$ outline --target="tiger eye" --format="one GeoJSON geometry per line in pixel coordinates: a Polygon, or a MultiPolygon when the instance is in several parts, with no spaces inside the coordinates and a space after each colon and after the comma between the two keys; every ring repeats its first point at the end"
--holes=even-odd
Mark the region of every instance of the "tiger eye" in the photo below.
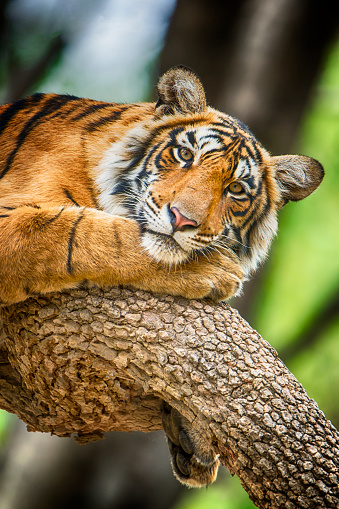
{"type": "Polygon", "coordinates": [[[193,157],[193,156],[192,152],[188,149],[184,147],[181,147],[179,150],[179,155],[182,160],[187,161],[191,160],[193,157]]]}
{"type": "Polygon", "coordinates": [[[240,183],[236,182],[232,182],[228,187],[229,191],[234,194],[240,194],[245,191],[244,190],[243,186],[240,183]]]}

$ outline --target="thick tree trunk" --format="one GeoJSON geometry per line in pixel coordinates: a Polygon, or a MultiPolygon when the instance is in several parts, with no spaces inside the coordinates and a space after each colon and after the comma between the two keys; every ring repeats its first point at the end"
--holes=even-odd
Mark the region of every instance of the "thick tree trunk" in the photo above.
{"type": "Polygon", "coordinates": [[[339,450],[338,433],[277,356],[276,352],[229,305],[154,296],[146,293],[126,290],[90,288],[54,294],[4,309],[2,320],[0,379],[0,406],[15,413],[28,424],[29,429],[50,432],[62,436],[74,434],[83,442],[101,437],[104,432],[115,430],[136,430],[149,431],[161,428],[160,404],[164,399],[190,420],[221,454],[221,458],[232,474],[238,475],[249,496],[259,508],[337,508],[339,504],[338,480],[339,472],[339,450]]]}

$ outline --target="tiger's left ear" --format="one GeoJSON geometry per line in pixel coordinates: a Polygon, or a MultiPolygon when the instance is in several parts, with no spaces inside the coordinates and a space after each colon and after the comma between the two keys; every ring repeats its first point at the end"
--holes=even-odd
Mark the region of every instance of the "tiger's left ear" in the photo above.
{"type": "Polygon", "coordinates": [[[277,181],[280,188],[283,201],[282,206],[289,201],[298,201],[305,198],[313,192],[320,184],[324,176],[324,170],[321,164],[316,160],[306,156],[290,155],[272,157],[272,161],[275,167],[277,181]]]}
{"type": "Polygon", "coordinates": [[[194,72],[190,69],[184,66],[176,66],[165,73],[159,80],[157,87],[159,99],[156,105],[156,112],[161,115],[178,113],[182,114],[191,113],[202,113],[206,108],[206,101],[205,92],[202,83],[194,72]]]}

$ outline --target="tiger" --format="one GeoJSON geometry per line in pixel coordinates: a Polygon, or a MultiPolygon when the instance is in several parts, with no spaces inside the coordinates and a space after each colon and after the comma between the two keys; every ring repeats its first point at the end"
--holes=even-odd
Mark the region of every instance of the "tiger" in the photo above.
{"type": "MultiPolygon", "coordinates": [[[[297,155],[272,156],[241,121],[208,105],[204,88],[198,76],[186,66],[176,66],[162,75],[157,84],[158,102],[124,104],[110,103],[67,95],[37,93],[0,108],[0,305],[5,306],[20,302],[31,296],[77,287],[87,281],[99,285],[123,285],[147,291],[177,295],[192,299],[211,298],[219,302],[240,293],[243,283],[265,258],[272,240],[277,231],[277,213],[287,202],[303,200],[318,187],[325,174],[322,165],[313,158],[297,155]]],[[[179,480],[189,486],[207,485],[215,479],[218,468],[218,458],[185,418],[166,404],[163,410],[163,424],[170,448],[174,473],[179,480]]]]}

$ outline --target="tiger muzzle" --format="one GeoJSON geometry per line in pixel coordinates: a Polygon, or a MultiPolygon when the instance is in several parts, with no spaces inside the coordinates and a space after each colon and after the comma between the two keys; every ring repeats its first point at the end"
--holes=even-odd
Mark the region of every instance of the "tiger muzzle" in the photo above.
{"type": "Polygon", "coordinates": [[[195,228],[199,225],[198,224],[195,220],[190,219],[185,216],[175,207],[173,207],[169,206],[168,211],[169,211],[171,226],[172,224],[173,233],[187,229],[191,228],[195,228]]]}

